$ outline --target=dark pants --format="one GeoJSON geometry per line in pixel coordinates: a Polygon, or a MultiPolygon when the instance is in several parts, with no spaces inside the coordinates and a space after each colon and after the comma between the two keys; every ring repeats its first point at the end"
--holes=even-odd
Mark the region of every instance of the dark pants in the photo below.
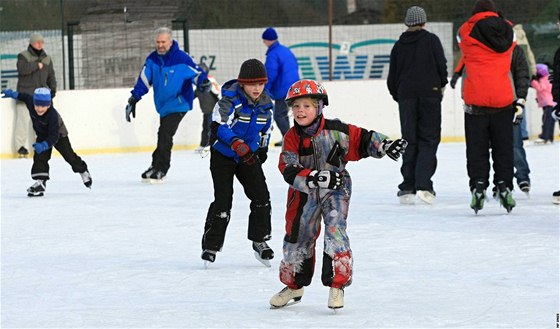
{"type": "Polygon", "coordinates": [[[210,129],[212,113],[204,113],[203,115],[202,128],[200,146],[207,146],[209,143],[210,129]]]}
{"type": "Polygon", "coordinates": [[[546,141],[553,141],[554,139],[555,120],[553,119],[551,115],[554,107],[550,106],[544,106],[543,108],[542,125],[542,133],[538,136],[542,139],[546,141]]]}
{"type": "Polygon", "coordinates": [[[274,119],[283,137],[290,128],[290,124],[288,114],[289,108],[287,104],[284,99],[274,100],[274,119]]]}
{"type": "Polygon", "coordinates": [[[436,154],[441,138],[441,99],[434,97],[422,97],[405,99],[399,101],[399,109],[402,139],[403,137],[408,143],[406,150],[402,157],[401,173],[403,177],[403,182],[398,186],[401,191],[411,191],[424,190],[433,191],[433,183],[431,179],[436,170],[437,164],[437,159],[436,154]]]}
{"type": "Polygon", "coordinates": [[[264,174],[260,162],[250,165],[237,163],[231,158],[226,157],[216,150],[211,149],[210,167],[214,189],[214,200],[210,205],[207,216],[202,241],[202,249],[208,249],[216,251],[221,250],[223,245],[232,207],[234,175],[241,184],[247,197],[251,200],[247,239],[257,242],[262,242],[270,239],[271,229],[271,212],[270,197],[264,174]]]}
{"type": "Polygon", "coordinates": [[[523,146],[523,142],[522,129],[521,125],[513,125],[513,152],[515,173],[514,174],[518,184],[525,181],[530,183],[529,175],[530,173],[529,165],[526,158],[526,153],[523,146]]]}
{"type": "Polygon", "coordinates": [[[513,114],[513,110],[504,110],[495,113],[484,115],[473,115],[465,113],[465,129],[467,164],[467,169],[469,177],[469,186],[471,191],[475,186],[477,180],[483,180],[485,188],[487,188],[490,175],[490,148],[492,151],[492,155],[494,174],[494,178],[493,182],[496,186],[499,181],[504,181],[508,188],[513,189],[512,181],[513,179],[513,126],[512,122],[513,114]]]}
{"type": "Polygon", "coordinates": [[[170,169],[171,153],[173,142],[173,137],[177,130],[180,123],[185,115],[185,113],[172,113],[168,115],[160,118],[160,124],[158,132],[158,137],[157,146],[152,155],[152,167],[165,173],[170,169]]]}
{"type": "MultiPolygon", "coordinates": [[[[74,151],[67,136],[61,137],[53,147],[61,154],[65,161],[71,165],[73,172],[78,173],[84,173],[87,169],[87,165],[74,151]]],[[[52,148],[51,148],[40,154],[35,151],[33,158],[33,163],[31,171],[31,177],[34,179],[49,180],[49,170],[50,168],[48,162],[51,158],[52,152],[52,148]]],[[[37,140],[37,142],[41,142],[41,140],[37,140]]]]}

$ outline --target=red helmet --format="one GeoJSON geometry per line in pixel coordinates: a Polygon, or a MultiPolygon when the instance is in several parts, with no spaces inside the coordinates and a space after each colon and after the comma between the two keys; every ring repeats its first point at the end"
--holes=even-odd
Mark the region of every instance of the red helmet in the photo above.
{"type": "Polygon", "coordinates": [[[301,97],[310,97],[320,99],[322,99],[324,105],[328,105],[328,98],[326,90],[321,84],[313,80],[302,79],[294,83],[289,89],[287,93],[286,100],[287,103],[290,107],[294,100],[301,97]]]}

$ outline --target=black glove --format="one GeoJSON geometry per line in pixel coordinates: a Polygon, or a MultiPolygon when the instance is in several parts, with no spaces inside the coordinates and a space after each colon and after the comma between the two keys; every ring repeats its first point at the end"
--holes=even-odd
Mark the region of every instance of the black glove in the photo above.
{"type": "Polygon", "coordinates": [[[265,163],[265,160],[266,162],[268,155],[267,157],[268,147],[264,148],[261,148],[257,149],[256,153],[261,163],[265,163]]]}
{"type": "Polygon", "coordinates": [[[250,146],[240,139],[236,139],[232,144],[231,148],[240,158],[243,163],[248,165],[252,165],[255,164],[258,159],[258,157],[251,151],[250,146]]]}
{"type": "Polygon", "coordinates": [[[452,89],[454,89],[456,85],[457,81],[460,77],[460,74],[456,72],[457,73],[454,73],[450,81],[450,85],[452,89]]]}
{"type": "Polygon", "coordinates": [[[125,109],[126,119],[127,122],[131,122],[131,118],[130,117],[132,113],[132,117],[135,118],[135,109],[136,103],[139,101],[133,96],[132,96],[128,99],[128,103],[125,109]]]}
{"type": "Polygon", "coordinates": [[[200,83],[198,84],[197,88],[199,92],[204,93],[209,92],[211,89],[212,84],[207,78],[200,83]]]}
{"type": "Polygon", "coordinates": [[[313,170],[307,177],[306,182],[309,188],[317,188],[332,189],[336,189],[340,188],[343,182],[341,174],[337,172],[333,171],[325,170],[321,171],[313,170]]]}
{"type": "Polygon", "coordinates": [[[551,116],[556,120],[560,121],[560,106],[558,103],[553,109],[551,116]]]}
{"type": "Polygon", "coordinates": [[[406,148],[408,144],[406,140],[402,139],[398,139],[394,141],[390,140],[384,140],[382,144],[382,147],[388,157],[395,161],[397,161],[399,157],[403,154],[404,154],[406,148]]]}
{"type": "Polygon", "coordinates": [[[525,106],[525,99],[520,98],[513,104],[514,108],[513,124],[515,125],[519,125],[523,120],[523,114],[525,106]]]}

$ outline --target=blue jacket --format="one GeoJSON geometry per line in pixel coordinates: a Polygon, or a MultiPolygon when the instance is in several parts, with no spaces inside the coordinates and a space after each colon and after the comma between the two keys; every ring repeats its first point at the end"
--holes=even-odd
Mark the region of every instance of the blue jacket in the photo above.
{"type": "Polygon", "coordinates": [[[160,55],[154,50],[147,58],[143,68],[131,93],[138,101],[147,93],[152,85],[154,89],[154,100],[157,111],[161,118],[171,113],[186,112],[191,110],[193,106],[194,93],[193,88],[194,78],[200,74],[198,81],[200,83],[207,79],[207,75],[192,59],[188,54],[179,49],[177,41],[173,40],[173,43],[169,51],[164,55],[160,55]]]}
{"type": "Polygon", "coordinates": [[[271,99],[265,90],[256,103],[247,97],[236,80],[230,80],[223,85],[222,90],[222,97],[215,107],[213,115],[212,131],[214,142],[212,147],[224,155],[228,157],[234,158],[237,163],[240,160],[236,153],[231,149],[231,145],[236,139],[240,139],[250,146],[251,151],[255,152],[260,147],[266,148],[270,137],[273,113],[273,104],[271,99]]]}
{"type": "Polygon", "coordinates": [[[269,82],[266,85],[266,89],[274,100],[285,99],[289,87],[296,81],[300,80],[297,59],[291,50],[277,41],[270,46],[267,51],[265,65],[269,82]]]}

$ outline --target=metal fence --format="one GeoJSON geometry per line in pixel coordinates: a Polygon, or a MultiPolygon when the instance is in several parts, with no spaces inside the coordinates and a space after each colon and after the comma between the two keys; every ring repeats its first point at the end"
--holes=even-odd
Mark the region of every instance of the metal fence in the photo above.
{"type": "MultiPolygon", "coordinates": [[[[0,0],[0,64],[2,88],[15,84],[15,56],[27,46],[29,34],[39,28],[46,37],[45,49],[53,58],[60,88],[82,89],[120,87],[131,87],[148,53],[154,49],[152,31],[159,26],[172,27],[180,47],[188,50],[195,60],[206,62],[221,82],[234,77],[242,61],[250,57],[264,60],[266,50],[260,38],[263,29],[269,26],[277,27],[280,42],[292,48],[298,57],[303,76],[314,76],[317,80],[334,79],[368,79],[385,77],[387,66],[387,56],[392,45],[405,28],[402,23],[405,11],[411,5],[423,5],[428,15],[427,29],[439,35],[443,42],[450,68],[458,56],[458,48],[453,38],[459,26],[470,16],[474,1],[470,0],[273,0],[185,0],[181,1],[147,0],[65,0],[0,0]],[[337,74],[325,74],[325,67],[335,67],[337,74]],[[53,27],[46,30],[42,26],[53,27]]],[[[555,24],[559,5],[558,0],[495,0],[499,10],[514,23],[522,23],[538,62],[551,62],[554,51],[559,45],[558,30],[555,24]]]]}

